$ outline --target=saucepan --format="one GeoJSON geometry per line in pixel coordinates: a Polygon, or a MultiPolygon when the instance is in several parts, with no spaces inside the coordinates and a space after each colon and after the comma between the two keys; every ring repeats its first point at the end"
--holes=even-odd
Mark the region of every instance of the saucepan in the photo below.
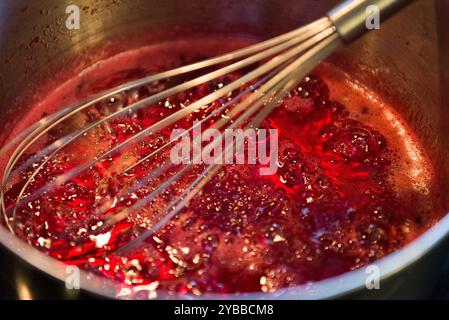
{"type": "MultiPolygon", "coordinates": [[[[339,1],[281,0],[192,0],[188,1],[170,0],[45,0],[39,1],[17,0],[0,1],[0,126],[5,133],[21,120],[20,115],[40,98],[37,90],[51,90],[49,79],[62,82],[89,65],[121,51],[173,37],[182,37],[189,33],[243,34],[254,39],[264,39],[292,29],[321,17],[339,1]],[[71,29],[66,27],[67,7],[75,3],[80,9],[80,29],[71,29]]],[[[356,78],[383,93],[388,101],[412,127],[430,156],[437,171],[444,209],[449,211],[449,18],[449,0],[417,0],[391,20],[381,23],[381,27],[339,51],[330,58],[331,62],[340,66],[356,78]]],[[[449,215],[413,242],[376,263],[380,271],[380,288],[368,289],[366,285],[367,273],[363,268],[330,279],[289,288],[272,293],[255,293],[244,295],[207,295],[202,298],[302,299],[345,298],[430,298],[448,256],[449,215]]],[[[116,284],[95,275],[80,271],[80,290],[68,290],[65,285],[68,275],[67,266],[31,247],[0,225],[1,261],[1,275],[15,290],[19,298],[45,298],[116,297],[116,284]]]]}

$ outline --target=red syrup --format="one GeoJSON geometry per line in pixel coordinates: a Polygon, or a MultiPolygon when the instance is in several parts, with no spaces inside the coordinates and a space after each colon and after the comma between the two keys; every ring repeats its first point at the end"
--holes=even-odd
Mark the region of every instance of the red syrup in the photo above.
{"type": "MultiPolygon", "coordinates": [[[[112,226],[103,221],[148,195],[168,175],[152,181],[134,192],[118,196],[120,192],[163,164],[165,158],[161,154],[124,174],[123,169],[166,142],[174,126],[147,137],[116,154],[101,161],[81,174],[18,208],[15,223],[17,234],[31,244],[57,259],[115,280],[134,290],[131,295],[137,297],[153,297],[158,290],[199,295],[209,292],[222,293],[269,291],[331,277],[362,267],[404,246],[435,223],[439,217],[431,190],[431,167],[408,129],[401,136],[398,132],[404,128],[389,106],[374,99],[370,99],[330,64],[316,71],[299,84],[262,125],[279,130],[279,167],[276,175],[260,176],[258,165],[225,165],[190,203],[163,228],[140,245],[125,254],[114,251],[157,222],[157,213],[197,175],[198,168],[172,186],[152,203],[140,210],[136,210],[112,226]],[[404,169],[421,166],[422,172],[412,177],[404,169]],[[99,215],[97,209],[106,203],[111,209],[99,215]],[[412,143],[414,158],[406,152],[412,143]],[[421,184],[411,187],[413,180],[419,180],[421,184]]],[[[26,191],[32,193],[56,177],[134,135],[143,129],[236,78],[240,74],[232,74],[165,100],[134,113],[113,120],[91,131],[57,154],[41,171],[26,191]]],[[[139,88],[93,107],[55,128],[45,138],[48,143],[116,109],[159,91],[170,84],[165,82],[139,88]]],[[[181,58],[185,51],[179,48],[165,57],[165,65],[154,68],[134,69],[128,66],[108,76],[100,75],[96,81],[76,82],[87,92],[99,91],[169,66],[180,65],[201,57],[196,51],[189,58],[181,58]]],[[[11,207],[31,168],[22,173],[6,194],[6,203],[11,207]]],[[[195,113],[177,125],[187,129],[195,119],[201,119],[220,103],[195,113]]],[[[99,64],[95,72],[106,72],[106,65],[99,64]]],[[[222,102],[239,94],[235,92],[222,102]]],[[[91,70],[84,77],[95,74],[91,70]]]]}

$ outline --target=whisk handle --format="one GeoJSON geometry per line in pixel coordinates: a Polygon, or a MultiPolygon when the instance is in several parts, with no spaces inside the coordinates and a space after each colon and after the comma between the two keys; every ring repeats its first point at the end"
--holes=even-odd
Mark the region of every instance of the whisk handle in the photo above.
{"type": "Polygon", "coordinates": [[[380,19],[384,20],[392,15],[414,0],[346,0],[328,12],[328,16],[333,23],[342,39],[347,42],[351,41],[368,31],[367,20],[369,23],[371,15],[375,14],[374,10],[379,10],[380,19]]]}

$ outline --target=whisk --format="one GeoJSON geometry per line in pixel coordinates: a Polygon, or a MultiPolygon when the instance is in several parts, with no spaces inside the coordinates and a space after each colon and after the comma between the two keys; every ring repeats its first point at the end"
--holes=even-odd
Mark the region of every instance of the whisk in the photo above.
{"type": "MultiPolygon", "coordinates": [[[[122,172],[129,172],[141,164],[158,156],[177,141],[200,125],[219,116],[219,120],[213,122],[212,127],[218,129],[248,128],[257,127],[295,86],[300,81],[318,64],[342,45],[351,41],[367,31],[368,7],[377,9],[383,20],[406,5],[411,0],[348,0],[330,11],[327,16],[298,29],[242,49],[216,57],[149,76],[124,84],[65,108],[42,119],[23,132],[2,149],[2,154],[10,154],[3,173],[0,195],[3,214],[10,230],[16,233],[16,218],[18,210],[54,188],[60,186],[93,166],[98,162],[120,152],[129,145],[175,124],[203,107],[218,101],[219,106],[213,109],[200,121],[195,123],[185,132],[166,142],[150,153],[142,156],[133,164],[125,166],[122,172]],[[74,143],[88,132],[102,126],[107,126],[109,121],[132,113],[180,93],[255,64],[255,68],[239,78],[143,129],[131,137],[52,179],[32,192],[27,191],[31,184],[48,163],[64,148],[74,143]],[[78,114],[103,101],[113,100],[115,95],[147,85],[216,66],[216,70],[172,86],[106,114],[63,136],[43,146],[38,144],[51,130],[78,114]],[[5,195],[16,176],[32,167],[13,204],[6,204],[5,195]],[[222,104],[220,99],[241,88],[245,88],[236,96],[222,104]],[[27,152],[32,153],[31,157],[22,161],[27,152]],[[38,151],[32,152],[37,147],[38,151]]],[[[104,227],[113,225],[126,218],[131,212],[139,210],[153,201],[190,170],[192,165],[178,167],[168,162],[131,184],[118,191],[118,195],[133,192],[162,176],[169,175],[154,186],[149,193],[132,205],[104,218],[104,227]]],[[[222,164],[205,165],[199,174],[157,214],[152,225],[129,242],[117,249],[121,252],[125,252],[136,246],[159,230],[181,211],[220,169],[222,164]]],[[[114,205],[111,197],[96,209],[95,214],[100,217],[114,205]]],[[[205,147],[201,153],[194,156],[193,163],[198,163],[203,154],[207,154],[220,140],[216,139],[205,147]]]]}

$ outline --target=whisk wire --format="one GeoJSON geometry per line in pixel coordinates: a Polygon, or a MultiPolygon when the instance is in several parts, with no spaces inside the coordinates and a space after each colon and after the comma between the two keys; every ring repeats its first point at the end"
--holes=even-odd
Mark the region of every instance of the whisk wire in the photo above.
{"type": "MultiPolygon", "coordinates": [[[[58,147],[49,155],[40,164],[30,176],[22,188],[18,196],[19,201],[16,202],[12,210],[12,217],[15,218],[17,209],[19,203],[32,201],[41,195],[47,190],[57,187],[90,167],[95,163],[103,159],[116,153],[132,141],[138,141],[150,133],[152,134],[178,121],[203,106],[209,104],[248,83],[288,61],[312,46],[321,41],[336,31],[332,26],[310,37],[308,33],[296,39],[289,40],[286,45],[282,44],[282,48],[274,48],[277,50],[268,50],[269,54],[265,53],[248,58],[205,75],[161,92],[135,103],[123,109],[109,115],[87,126],[81,130],[73,134],[62,143],[57,143],[58,147]],[[270,56],[291,46],[295,46],[286,52],[274,57],[268,62],[258,67],[254,70],[218,90],[179,110],[115,146],[106,152],[100,155],[91,161],[72,169],[68,172],[63,174],[53,181],[45,185],[31,195],[23,198],[24,193],[36,176],[53,157],[61,150],[71,142],[74,141],[86,132],[109,120],[110,120],[130,110],[135,110],[156,102],[173,95],[223,75],[240,69],[270,56]],[[299,45],[296,43],[302,41],[299,45]],[[307,38],[304,42],[303,38],[307,38]]],[[[253,101],[248,99],[247,106],[253,101]]]]}
{"type": "MultiPolygon", "coordinates": [[[[228,127],[231,129],[236,128],[253,114],[262,109],[254,120],[250,122],[246,128],[258,126],[263,119],[272,111],[292,88],[312,70],[314,66],[332,53],[339,45],[338,36],[334,35],[316,46],[297,59],[278,73],[268,83],[261,87],[261,91],[265,90],[264,86],[274,85],[272,87],[263,98],[252,104],[251,108],[247,110],[248,114],[243,114],[228,127]],[[312,62],[299,69],[307,59],[314,59],[312,62]]],[[[156,223],[136,238],[125,245],[117,249],[121,254],[126,252],[137,246],[159,230],[176,215],[178,214],[189,200],[194,197],[222,166],[221,164],[211,164],[188,186],[184,192],[162,210],[156,217],[156,223]]],[[[119,214],[121,219],[127,217],[127,212],[132,212],[140,209],[145,206],[154,199],[155,193],[145,197],[129,208],[123,209],[119,214]]],[[[223,136],[222,132],[216,139],[205,147],[203,154],[208,154],[217,144],[221,143],[223,136]]],[[[247,102],[252,100],[249,98],[234,109],[245,107],[247,102]]],[[[253,93],[256,99],[262,97],[256,93],[253,93]]],[[[188,167],[184,167],[179,173],[187,171],[188,167]]],[[[225,149],[231,149],[235,145],[228,145],[225,149]]],[[[178,178],[177,177],[167,183],[170,184],[178,178]]],[[[226,150],[222,155],[230,150],[226,150]]],[[[163,189],[156,191],[161,192],[163,189]]]]}

